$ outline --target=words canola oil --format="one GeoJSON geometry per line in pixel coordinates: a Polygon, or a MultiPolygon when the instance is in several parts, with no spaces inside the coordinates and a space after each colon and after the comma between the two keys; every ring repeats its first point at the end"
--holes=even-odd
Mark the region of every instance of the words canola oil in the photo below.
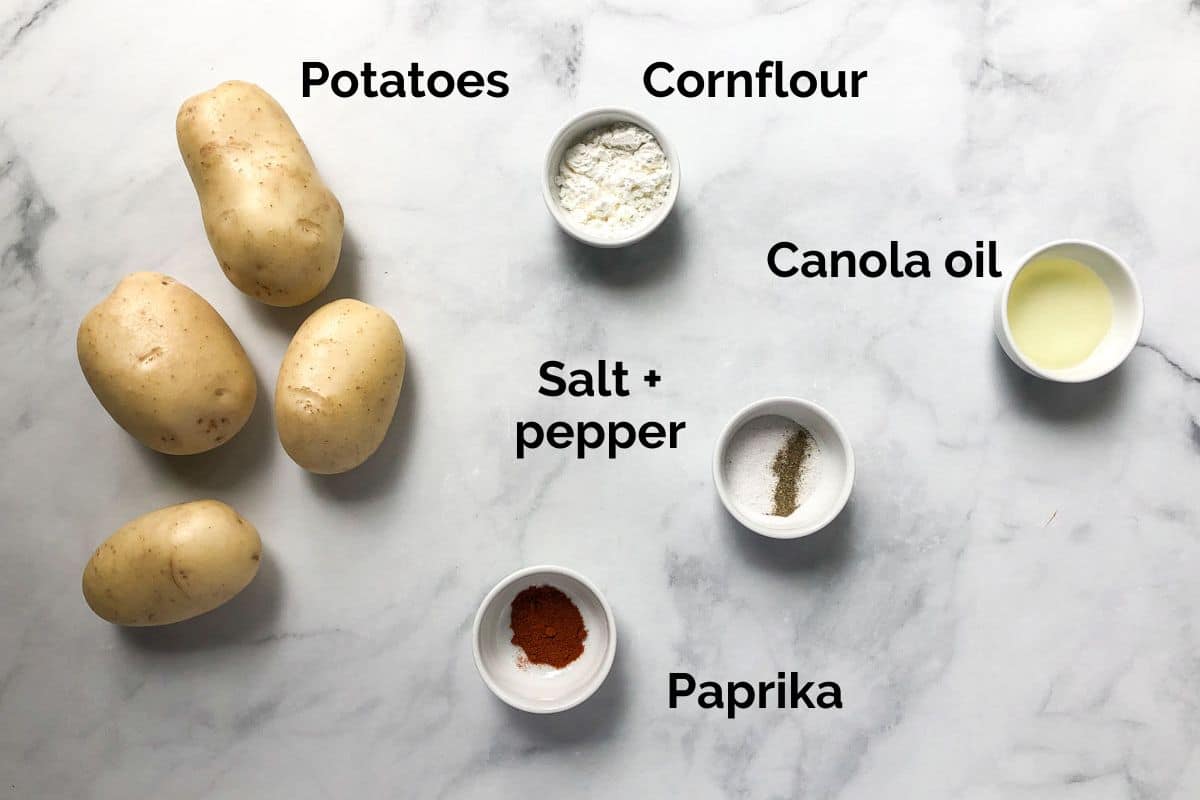
{"type": "Polygon", "coordinates": [[[1041,257],[1026,265],[1016,276],[1009,295],[1007,316],[1014,342],[1021,354],[1036,366],[1046,369],[1062,369],[1077,365],[1087,359],[1104,338],[1112,325],[1112,297],[1104,281],[1090,268],[1075,260],[1061,257],[1041,257]]]}

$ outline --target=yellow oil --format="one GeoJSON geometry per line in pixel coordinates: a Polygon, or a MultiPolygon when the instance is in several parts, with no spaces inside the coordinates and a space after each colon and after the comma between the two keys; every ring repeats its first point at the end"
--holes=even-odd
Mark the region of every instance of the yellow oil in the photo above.
{"type": "Polygon", "coordinates": [[[1093,270],[1078,261],[1060,257],[1043,257],[1035,260],[1023,268],[1014,280],[1008,300],[1008,321],[1016,346],[1022,355],[1036,366],[1046,369],[1063,369],[1083,363],[1104,338],[1112,325],[1112,298],[1106,284],[1093,270]]]}

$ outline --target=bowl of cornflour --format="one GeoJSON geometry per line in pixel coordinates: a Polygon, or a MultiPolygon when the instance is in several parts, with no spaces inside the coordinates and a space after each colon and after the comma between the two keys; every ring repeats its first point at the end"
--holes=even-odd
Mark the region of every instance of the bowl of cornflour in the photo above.
{"type": "Polygon", "coordinates": [[[854,480],[854,455],[848,438],[832,414],[813,402],[791,397],[771,397],[752,404],[738,412],[725,427],[716,444],[713,463],[714,482],[721,501],[732,516],[751,531],[773,538],[797,538],[817,532],[833,521],[847,504],[854,480]]]}
{"type": "Polygon", "coordinates": [[[1143,327],[1144,311],[1142,296],[1132,269],[1116,253],[1095,243],[1078,240],[1062,240],[1039,247],[1024,257],[997,296],[994,325],[998,340],[1009,358],[1025,371],[1040,378],[1063,383],[1076,383],[1097,379],[1118,367],[1134,349],[1143,327]]]}
{"type": "Polygon", "coordinates": [[[667,218],[679,194],[680,170],[677,155],[658,128],[636,112],[617,108],[597,108],[585,112],[568,121],[555,135],[546,154],[543,176],[543,196],[548,210],[564,231],[577,240],[596,247],[613,248],[634,244],[652,233],[667,218]]]}

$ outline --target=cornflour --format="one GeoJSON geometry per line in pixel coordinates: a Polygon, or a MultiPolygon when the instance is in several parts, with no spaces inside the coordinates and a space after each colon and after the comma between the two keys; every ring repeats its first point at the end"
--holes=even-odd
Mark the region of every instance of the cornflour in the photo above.
{"type": "Polygon", "coordinates": [[[618,234],[636,226],[666,201],[671,184],[671,166],[654,135],[632,123],[617,123],[590,131],[584,138],[566,150],[555,180],[561,206],[576,223],[601,233],[618,234]]]}

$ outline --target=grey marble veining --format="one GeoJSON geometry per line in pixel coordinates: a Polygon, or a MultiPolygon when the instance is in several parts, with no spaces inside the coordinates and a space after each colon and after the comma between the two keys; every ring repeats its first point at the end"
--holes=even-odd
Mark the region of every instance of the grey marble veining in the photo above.
{"type": "Polygon", "coordinates": [[[556,796],[1054,799],[1191,798],[1200,795],[1200,542],[1200,385],[1196,205],[1200,15],[1194,2],[732,2],[445,3],[127,4],[13,0],[0,10],[0,450],[0,793],[7,797],[465,797],[556,796]],[[281,452],[272,427],[269,390],[290,335],[309,310],[267,309],[238,294],[215,266],[173,135],[174,113],[184,97],[231,77],[258,81],[286,106],[347,213],[346,244],[336,281],[322,299],[353,295],[391,311],[409,343],[409,370],[395,424],[379,455],[358,471],[332,479],[306,475],[281,452]],[[993,280],[777,280],[765,270],[765,249],[782,238],[820,249],[881,247],[892,239],[937,253],[994,238],[1006,267],[1033,245],[1067,236],[1097,239],[1124,255],[1138,272],[1148,307],[1143,341],[1120,371],[1093,385],[1054,388],[1009,365],[989,331],[993,280]],[[245,431],[204,456],[171,459],[146,451],[116,427],[91,396],[74,358],[77,321],[126,272],[147,267],[175,275],[205,296],[235,329],[259,372],[260,401],[245,431]],[[91,616],[78,587],[90,551],[120,523],[161,505],[209,496],[228,501],[259,526],[266,548],[261,574],[240,598],[206,617],[160,630],[117,630],[91,616]],[[547,719],[514,712],[489,695],[472,665],[469,628],[479,600],[508,571],[545,561],[585,572],[613,602],[621,641],[613,673],[598,695],[576,710],[547,719]],[[721,510],[709,478],[711,445],[728,416],[769,393],[806,396],[833,410],[854,440],[859,474],[849,508],[827,532],[799,542],[768,542],[741,529],[721,510]],[[684,183],[676,213],[650,241],[620,254],[587,250],[556,231],[537,189],[547,139],[575,111],[601,104],[629,105],[653,118],[679,150],[684,183]],[[641,89],[642,69],[655,59],[697,69],[743,67],[779,57],[791,65],[870,69],[859,100],[653,100],[641,89]],[[307,60],[509,71],[507,99],[396,101],[299,97],[299,63],[307,60]],[[730,722],[718,713],[667,709],[667,674],[677,669],[715,680],[764,680],[785,669],[842,685],[846,707],[837,711],[752,711],[730,722]],[[615,464],[550,450],[514,460],[517,419],[686,419],[679,449],[625,452],[615,464]],[[659,388],[616,401],[539,397],[536,369],[548,357],[579,364],[614,358],[665,376],[659,388]]]}

